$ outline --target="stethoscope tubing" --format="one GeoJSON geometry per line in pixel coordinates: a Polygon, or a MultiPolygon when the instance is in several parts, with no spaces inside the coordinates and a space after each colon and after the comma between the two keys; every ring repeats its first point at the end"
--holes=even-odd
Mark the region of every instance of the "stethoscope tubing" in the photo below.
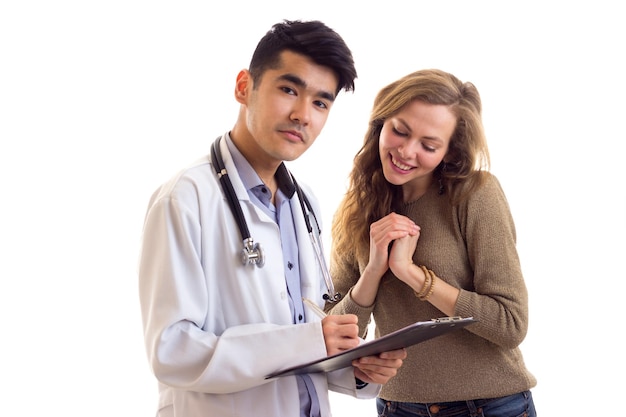
{"type": "Polygon", "coordinates": [[[244,241],[251,238],[243,212],[240,205],[236,203],[237,197],[233,186],[221,157],[221,152],[219,148],[219,140],[216,140],[212,146],[211,156],[213,165],[216,167],[216,171],[221,184],[232,212],[236,219],[236,221],[240,230],[241,236],[244,241]]]}
{"type": "MultiPolygon", "coordinates": [[[[242,259],[244,264],[253,263],[260,267],[264,265],[264,256],[261,248],[259,244],[255,244],[251,236],[241,207],[238,201],[234,188],[230,180],[221,155],[221,151],[219,147],[220,137],[212,144],[211,155],[211,160],[213,164],[232,213],[235,217],[244,245],[243,255],[242,259]]],[[[312,245],[328,291],[323,297],[326,301],[335,302],[341,298],[341,295],[335,291],[334,285],[327,266],[323,252],[321,240],[321,231],[319,227],[319,223],[308,199],[296,181],[293,175],[290,173],[291,178],[295,188],[312,245]],[[317,235],[314,231],[309,216],[312,215],[316,223],[317,235]]]]}
{"type": "Polygon", "coordinates": [[[334,302],[339,300],[341,296],[335,290],[334,285],[327,266],[323,252],[323,247],[320,236],[321,236],[321,230],[319,227],[319,223],[310,203],[302,191],[294,176],[290,173],[293,182],[296,190],[308,232],[317,260],[322,272],[328,292],[323,298],[328,301],[334,302]],[[317,234],[315,234],[309,217],[309,212],[313,217],[317,227],[317,234]]]}

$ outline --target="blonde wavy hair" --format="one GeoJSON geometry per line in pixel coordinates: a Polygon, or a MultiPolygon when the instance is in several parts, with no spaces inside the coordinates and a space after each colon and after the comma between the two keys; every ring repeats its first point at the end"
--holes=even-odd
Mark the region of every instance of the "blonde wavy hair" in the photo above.
{"type": "Polygon", "coordinates": [[[369,228],[371,224],[393,211],[397,211],[403,203],[402,188],[387,182],[383,174],[379,151],[379,137],[385,120],[393,116],[409,103],[417,100],[430,104],[447,106],[458,119],[444,160],[435,170],[433,179],[440,182],[442,191],[454,206],[461,203],[482,183],[483,173],[489,169],[489,154],[482,121],[482,103],[476,87],[470,82],[462,82],[452,74],[436,69],[428,69],[410,73],[381,89],[375,99],[363,145],[354,158],[354,165],[349,177],[348,189],[333,218],[332,233],[334,254],[341,257],[354,256],[359,260],[366,261],[369,255],[369,228]]]}

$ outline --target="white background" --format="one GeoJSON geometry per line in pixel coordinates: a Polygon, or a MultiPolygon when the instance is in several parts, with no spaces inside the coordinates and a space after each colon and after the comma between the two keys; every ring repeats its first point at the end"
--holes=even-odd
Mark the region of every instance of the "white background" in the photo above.
{"type": "MultiPolygon", "coordinates": [[[[138,304],[136,269],[143,216],[150,194],[160,183],[191,161],[208,152],[211,140],[233,126],[238,108],[232,94],[237,71],[246,67],[256,43],[272,24],[284,19],[320,19],[338,31],[352,48],[359,73],[355,94],[340,94],[325,130],[311,150],[290,167],[301,180],[313,186],[322,201],[327,226],[344,189],[353,156],[361,144],[374,94],[385,84],[416,69],[438,67],[476,84],[481,93],[494,173],[501,179],[517,223],[519,249],[530,294],[530,331],[522,347],[528,367],[540,381],[533,391],[540,416],[617,414],[608,405],[622,396],[624,365],[623,338],[625,201],[624,146],[625,81],[623,12],[616,1],[481,2],[477,1],[294,2],[122,1],[23,1],[0,2],[0,300],[2,415],[149,416],[156,412],[156,387],[145,358],[138,304]]],[[[375,415],[374,403],[333,395],[335,416],[375,415]]]]}

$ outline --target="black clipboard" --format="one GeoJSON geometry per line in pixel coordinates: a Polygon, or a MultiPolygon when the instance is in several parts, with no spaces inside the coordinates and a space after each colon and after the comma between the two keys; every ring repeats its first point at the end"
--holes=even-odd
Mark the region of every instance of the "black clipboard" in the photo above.
{"type": "Polygon", "coordinates": [[[363,343],[357,347],[340,353],[279,371],[266,376],[266,379],[282,376],[307,373],[328,372],[350,366],[353,360],[366,356],[376,355],[383,352],[407,347],[462,328],[477,321],[471,317],[467,318],[455,317],[444,317],[427,321],[417,322],[379,338],[363,343]]]}

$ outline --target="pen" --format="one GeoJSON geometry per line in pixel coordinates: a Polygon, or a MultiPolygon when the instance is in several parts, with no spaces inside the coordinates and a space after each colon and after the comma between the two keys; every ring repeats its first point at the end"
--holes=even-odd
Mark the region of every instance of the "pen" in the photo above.
{"type": "Polygon", "coordinates": [[[304,303],[310,307],[320,318],[324,318],[328,315],[315,303],[309,299],[304,297],[302,299],[304,303]]]}

